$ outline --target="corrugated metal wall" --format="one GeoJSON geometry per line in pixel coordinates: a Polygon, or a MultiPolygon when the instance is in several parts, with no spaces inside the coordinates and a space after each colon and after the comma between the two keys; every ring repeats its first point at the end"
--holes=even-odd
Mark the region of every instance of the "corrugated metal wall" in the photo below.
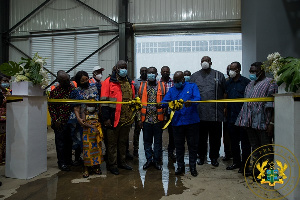
{"type": "Polygon", "coordinates": [[[186,21],[218,20],[235,19],[241,19],[241,0],[130,0],[129,11],[129,18],[130,22],[135,23],[167,22],[186,21]]]}
{"type": "MultiPolygon", "coordinates": [[[[177,22],[225,20],[240,20],[241,16],[241,0],[129,0],[129,4],[128,11],[129,11],[128,20],[132,23],[144,23],[165,22],[177,22]]],[[[46,6],[42,8],[34,15],[11,33],[11,36],[16,36],[29,35],[33,32],[73,29],[97,28],[99,30],[105,30],[118,29],[117,25],[106,20],[90,9],[73,0],[52,0],[46,6]]],[[[45,1],[41,0],[10,0],[10,27],[12,27],[22,19],[45,1]]],[[[80,0],[84,3],[115,21],[118,21],[119,7],[119,0],[80,0]]],[[[111,69],[118,60],[119,48],[118,41],[98,54],[99,65],[105,68],[104,77],[111,73],[111,69]]],[[[12,39],[11,42],[28,55],[31,55],[31,49],[30,39],[26,38],[24,39],[12,39]]],[[[109,34],[99,34],[99,47],[117,35],[117,33],[109,34]]],[[[10,47],[10,60],[19,61],[22,54],[14,49],[10,47]]],[[[133,45],[130,43],[128,52],[129,56],[129,62],[133,62],[133,45]]]]}
{"type": "MultiPolygon", "coordinates": [[[[17,29],[14,35],[19,34],[27,34],[28,32],[45,30],[60,29],[80,28],[87,27],[99,27],[100,30],[107,30],[117,28],[109,22],[100,17],[99,15],[86,7],[73,0],[53,0],[32,17],[25,23],[17,29]]],[[[10,7],[10,11],[11,15],[10,20],[10,27],[18,23],[21,19],[27,15],[37,7],[44,1],[40,0],[11,0],[10,7]]],[[[114,20],[118,20],[118,0],[85,0],[86,4],[114,20]]]]}
{"type": "MultiPolygon", "coordinates": [[[[16,36],[29,35],[33,32],[56,30],[96,28],[99,30],[105,30],[118,29],[117,25],[111,23],[103,18],[97,13],[73,0],[53,0],[41,9],[24,23],[12,32],[11,36],[16,36]]],[[[10,0],[10,27],[12,27],[27,15],[44,2],[43,0],[10,0]]],[[[81,0],[89,6],[107,16],[113,20],[118,21],[118,0],[81,0]]],[[[119,50],[118,45],[118,41],[97,54],[98,55],[99,65],[105,68],[104,77],[111,73],[112,66],[114,66],[118,59],[118,54],[119,50]]],[[[12,39],[11,43],[16,46],[28,55],[32,55],[31,48],[30,39],[12,39]]],[[[99,42],[98,47],[100,47],[117,35],[115,34],[99,34],[99,42]]],[[[20,61],[20,58],[25,56],[13,48],[10,48],[10,60],[20,61]]]]}

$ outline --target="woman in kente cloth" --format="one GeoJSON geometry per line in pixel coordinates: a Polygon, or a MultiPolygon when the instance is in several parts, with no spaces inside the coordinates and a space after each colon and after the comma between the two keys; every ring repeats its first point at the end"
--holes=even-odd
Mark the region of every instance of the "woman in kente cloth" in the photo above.
{"type": "Polygon", "coordinates": [[[84,168],[83,177],[85,178],[89,177],[89,172],[90,170],[94,172],[96,174],[102,174],[101,170],[100,165],[102,162],[102,145],[103,135],[100,122],[99,123],[98,108],[97,104],[86,104],[86,108],[85,108],[81,118],[85,120],[85,127],[83,127],[83,139],[82,137],[83,145],[83,154],[84,168]]]}

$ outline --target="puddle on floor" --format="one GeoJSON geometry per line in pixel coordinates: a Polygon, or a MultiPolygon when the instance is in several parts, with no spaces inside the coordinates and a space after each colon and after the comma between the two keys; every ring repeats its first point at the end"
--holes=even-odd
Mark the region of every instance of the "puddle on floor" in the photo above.
{"type": "MultiPolygon", "coordinates": [[[[40,179],[26,184],[17,189],[17,193],[6,199],[20,200],[25,199],[37,200],[46,199],[50,200],[57,199],[121,199],[150,199],[159,199],[164,196],[175,194],[181,194],[186,189],[183,185],[180,177],[174,175],[176,164],[169,160],[165,141],[163,145],[162,171],[158,170],[153,167],[143,170],[143,165],[146,161],[143,146],[142,135],[140,141],[139,157],[128,161],[128,164],[132,166],[134,170],[130,171],[120,169],[120,175],[114,175],[107,171],[105,162],[101,164],[103,175],[92,175],[86,179],[82,179],[82,167],[72,167],[72,171],[68,172],[60,172],[49,178],[40,179]]],[[[186,153],[185,158],[185,162],[188,163],[188,154],[186,153]]]]}

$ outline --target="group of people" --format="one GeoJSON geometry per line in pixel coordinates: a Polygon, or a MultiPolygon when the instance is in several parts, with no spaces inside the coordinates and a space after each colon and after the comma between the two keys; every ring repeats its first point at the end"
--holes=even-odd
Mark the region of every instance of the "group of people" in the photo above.
{"type": "Polygon", "coordinates": [[[92,100],[88,103],[76,103],[49,104],[49,110],[55,135],[58,165],[61,170],[70,171],[69,165],[84,165],[83,177],[88,177],[92,170],[95,174],[101,174],[100,165],[103,161],[103,145],[105,145],[107,157],[106,162],[108,170],[113,174],[118,175],[120,169],[133,170],[126,162],[126,155],[128,151],[129,132],[134,122],[133,155],[138,157],[139,135],[142,129],[146,163],[142,166],[145,170],[152,166],[161,171],[162,141],[163,126],[170,119],[171,111],[167,104],[176,100],[183,100],[182,108],[176,111],[168,128],[169,138],[168,152],[171,159],[176,159],[177,163],[176,175],[185,174],[184,154],[186,141],[188,147],[190,172],[192,176],[197,176],[196,164],[201,165],[205,164],[209,140],[209,157],[213,166],[219,167],[218,161],[223,129],[225,146],[225,161],[233,157],[233,163],[225,169],[230,170],[239,168],[239,172],[249,175],[249,165],[246,161],[251,152],[263,145],[272,143],[274,119],[274,106],[272,102],[218,103],[202,103],[201,100],[212,100],[225,99],[267,97],[277,92],[277,85],[271,78],[267,78],[260,62],[253,63],[250,68],[250,80],[240,75],[241,67],[240,62],[233,62],[228,66],[227,71],[229,78],[225,79],[224,74],[212,68],[211,57],[205,56],[201,59],[201,69],[193,74],[189,71],[176,71],[172,80],[170,76],[170,69],[167,65],[161,68],[161,79],[157,80],[158,70],[154,67],[140,67],[140,77],[132,81],[127,74],[127,63],[122,60],[118,61],[107,79],[101,81],[103,68],[95,67],[91,80],[86,72],[80,71],[74,77],[76,87],[70,83],[70,76],[65,71],[59,71],[57,75],[58,84],[50,93],[49,98],[54,99],[92,100]],[[136,98],[140,97],[142,104],[141,110],[135,111],[128,102],[136,98]],[[75,161],[72,160],[72,147],[75,152],[75,161]]]}

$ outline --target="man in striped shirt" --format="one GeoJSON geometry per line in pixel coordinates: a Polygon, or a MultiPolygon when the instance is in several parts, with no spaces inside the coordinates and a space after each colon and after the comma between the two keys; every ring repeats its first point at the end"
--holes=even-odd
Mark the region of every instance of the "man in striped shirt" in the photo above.
{"type": "MultiPolygon", "coordinates": [[[[274,131],[274,106],[273,102],[245,102],[237,118],[235,125],[246,128],[249,140],[253,151],[260,147],[264,145],[271,144],[274,131]]],[[[249,98],[270,97],[278,91],[278,87],[275,81],[271,78],[265,77],[265,72],[262,68],[262,62],[256,62],[251,65],[249,72],[250,72],[249,77],[251,81],[247,86],[245,90],[245,98],[249,98]]],[[[257,159],[263,155],[257,155],[260,153],[258,151],[253,154],[253,162],[256,163],[257,159]]],[[[267,157],[265,155],[265,160],[267,157]]]]}

